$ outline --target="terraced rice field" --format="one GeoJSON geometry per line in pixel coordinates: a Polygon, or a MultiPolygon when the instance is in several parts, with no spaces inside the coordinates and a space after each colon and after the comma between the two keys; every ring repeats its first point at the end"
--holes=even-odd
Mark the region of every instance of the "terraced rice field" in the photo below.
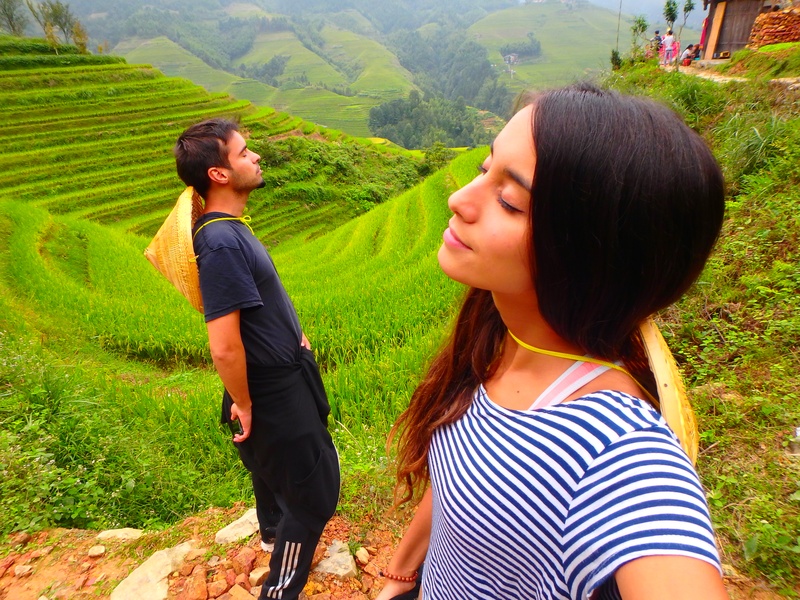
{"type": "MultiPolygon", "coordinates": [[[[0,197],[43,208],[53,214],[73,215],[146,237],[152,236],[184,187],[175,174],[172,147],[179,133],[191,123],[216,115],[237,118],[266,138],[299,130],[309,133],[319,128],[294,116],[267,108],[257,108],[245,100],[237,100],[224,93],[211,94],[188,80],[168,77],[148,65],[130,65],[104,56],[82,57],[82,64],[75,64],[76,55],[61,56],[60,62],[45,55],[44,67],[0,71],[0,137],[5,151],[0,156],[0,197]]],[[[307,206],[296,210],[302,202],[290,202],[285,216],[264,214],[256,222],[257,232],[269,238],[273,244],[309,227],[311,236],[322,225],[348,220],[353,213],[342,208],[307,206]]],[[[38,54],[8,56],[38,62],[38,54]]],[[[270,203],[266,191],[254,203],[270,203]]],[[[341,134],[333,130],[325,133],[334,139],[341,134]]]]}

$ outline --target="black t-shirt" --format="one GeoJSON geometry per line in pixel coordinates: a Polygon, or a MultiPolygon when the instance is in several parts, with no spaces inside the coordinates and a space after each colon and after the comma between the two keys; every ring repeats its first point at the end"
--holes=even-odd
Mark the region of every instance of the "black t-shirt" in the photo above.
{"type": "Polygon", "coordinates": [[[248,364],[270,366],[292,363],[298,360],[302,332],[296,311],[281,282],[272,260],[266,249],[245,224],[238,220],[217,221],[199,229],[203,224],[218,218],[232,218],[226,213],[208,213],[200,217],[195,224],[194,250],[196,254],[206,323],[240,309],[240,328],[248,364]]]}

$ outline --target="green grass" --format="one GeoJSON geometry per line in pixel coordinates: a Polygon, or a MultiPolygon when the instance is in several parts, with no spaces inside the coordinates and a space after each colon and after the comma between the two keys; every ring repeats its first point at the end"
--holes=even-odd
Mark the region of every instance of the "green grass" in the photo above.
{"type": "Polygon", "coordinates": [[[370,98],[341,96],[325,89],[299,88],[288,90],[281,90],[273,97],[273,105],[280,110],[290,110],[295,114],[322,126],[344,131],[351,135],[367,138],[370,134],[367,124],[369,108],[377,105],[381,101],[370,98]]]}
{"type": "Polygon", "coordinates": [[[186,78],[212,92],[222,92],[231,84],[241,79],[236,76],[209,66],[200,59],[165,37],[159,37],[148,40],[129,40],[113,49],[114,53],[125,57],[129,63],[138,64],[152,64],[168,76],[186,78]]]}
{"type": "Polygon", "coordinates": [[[703,276],[689,295],[663,315],[665,335],[683,371],[698,418],[701,440],[698,467],[708,497],[724,560],[754,578],[766,578],[783,596],[796,597],[795,585],[800,575],[800,461],[786,453],[800,419],[800,354],[797,349],[800,338],[800,216],[800,154],[800,121],[795,110],[785,104],[782,90],[757,81],[722,85],[675,73],[663,73],[651,65],[623,71],[612,79],[613,85],[629,92],[645,93],[676,108],[708,140],[724,170],[729,192],[725,224],[716,250],[703,276]]]}
{"type": "Polygon", "coordinates": [[[742,49],[734,53],[729,62],[717,68],[720,72],[730,75],[743,76],[755,79],[786,78],[793,78],[800,77],[800,42],[776,44],[763,47],[757,50],[742,49]]]}
{"type": "Polygon", "coordinates": [[[344,85],[348,83],[345,76],[321,57],[305,47],[293,32],[287,31],[258,34],[251,50],[239,59],[239,64],[265,63],[275,56],[280,54],[291,56],[282,75],[278,78],[280,82],[285,82],[305,75],[311,83],[321,83],[333,86],[344,85]]]}
{"type": "Polygon", "coordinates": [[[356,78],[348,85],[354,92],[384,101],[405,96],[415,87],[412,83],[412,74],[402,67],[396,57],[386,47],[371,39],[337,27],[327,26],[320,32],[325,42],[325,52],[334,62],[349,65],[357,74],[356,78]]]}

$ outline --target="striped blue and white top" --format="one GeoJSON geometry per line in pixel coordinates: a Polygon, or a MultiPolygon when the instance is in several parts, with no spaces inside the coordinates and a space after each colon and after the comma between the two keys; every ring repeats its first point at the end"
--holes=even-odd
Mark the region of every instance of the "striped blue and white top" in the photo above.
{"type": "Polygon", "coordinates": [[[652,555],[682,555],[696,558],[720,566],[704,492],[688,457],[661,416],[643,401],[621,392],[596,392],[570,402],[539,410],[521,411],[505,409],[492,402],[481,385],[467,413],[459,421],[436,431],[430,445],[429,462],[433,494],[433,522],[423,581],[425,600],[599,599],[618,598],[613,573],[631,559],[652,555]]]}

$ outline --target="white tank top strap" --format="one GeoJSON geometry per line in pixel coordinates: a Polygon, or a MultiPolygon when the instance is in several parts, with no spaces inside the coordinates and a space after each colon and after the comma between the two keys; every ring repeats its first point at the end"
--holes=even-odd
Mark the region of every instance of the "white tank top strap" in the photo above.
{"type": "Polygon", "coordinates": [[[610,367],[598,364],[580,361],[576,361],[537,398],[528,410],[534,410],[556,405],[562,402],[575,392],[610,369],[610,367]]]}

